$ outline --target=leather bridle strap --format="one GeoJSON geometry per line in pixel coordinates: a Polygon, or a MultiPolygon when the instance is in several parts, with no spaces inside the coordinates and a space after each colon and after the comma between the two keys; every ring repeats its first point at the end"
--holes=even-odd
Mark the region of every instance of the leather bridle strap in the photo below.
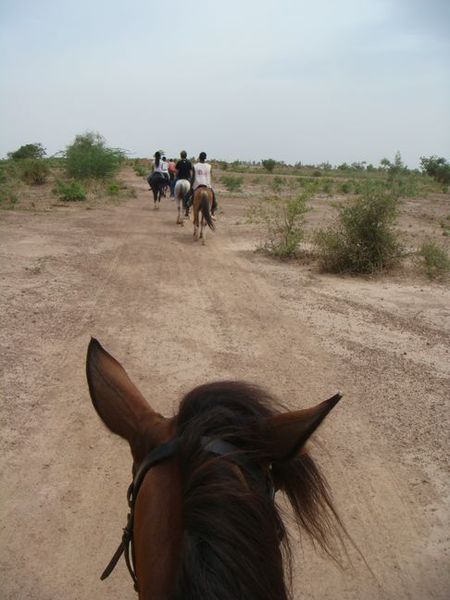
{"type": "MultiPolygon", "coordinates": [[[[178,449],[178,439],[174,438],[169,441],[155,448],[140,464],[128,489],[127,496],[129,508],[126,526],[123,530],[122,540],[114,555],[101,576],[101,580],[106,579],[114,569],[123,553],[128,569],[133,580],[135,589],[137,592],[137,579],[134,566],[133,547],[133,535],[135,503],[143,480],[149,469],[175,455],[178,449]]],[[[232,444],[217,438],[202,436],[201,441],[202,448],[206,452],[227,458],[247,471],[256,481],[261,480],[261,471],[255,469],[243,455],[243,451],[232,444]]],[[[265,480],[265,490],[271,500],[274,501],[275,491],[269,466],[265,480]]]]}
{"type": "Polygon", "coordinates": [[[126,526],[123,530],[122,540],[114,555],[101,576],[101,580],[105,579],[111,574],[122,554],[124,555],[127,566],[134,583],[135,589],[137,589],[137,580],[130,550],[132,542],[134,522],[134,512],[137,496],[143,480],[148,470],[163,461],[171,457],[176,453],[179,441],[175,438],[155,448],[141,463],[128,489],[127,498],[130,511],[127,516],[127,522],[126,526]]]}

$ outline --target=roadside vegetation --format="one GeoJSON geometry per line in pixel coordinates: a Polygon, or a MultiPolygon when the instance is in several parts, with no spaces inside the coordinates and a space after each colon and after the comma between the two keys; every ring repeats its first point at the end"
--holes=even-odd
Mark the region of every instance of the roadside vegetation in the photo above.
{"type": "Polygon", "coordinates": [[[361,194],[338,209],[339,214],[337,223],[326,229],[319,229],[315,232],[314,241],[318,250],[319,263],[323,271],[341,273],[372,273],[387,269],[393,265],[400,255],[400,246],[394,227],[398,212],[398,199],[394,192],[382,189],[378,186],[369,185],[361,194]]]}
{"type": "MultiPolygon", "coordinates": [[[[442,210],[435,220],[433,211],[428,209],[427,198],[444,199],[450,185],[450,165],[447,159],[434,155],[420,158],[420,169],[407,169],[398,151],[393,159],[382,158],[377,166],[363,162],[344,163],[334,166],[327,162],[312,165],[299,162],[290,165],[272,158],[256,161],[212,161],[220,204],[220,193],[241,194],[248,223],[258,224],[261,236],[260,248],[277,258],[295,257],[315,263],[321,270],[335,273],[372,274],[398,267],[404,260],[432,280],[439,281],[448,278],[449,271],[450,213],[442,210]],[[400,224],[406,202],[422,207],[425,231],[420,239],[405,238],[404,225],[400,224]],[[318,205],[326,209],[327,219],[323,223],[314,216],[318,205]]],[[[127,188],[119,177],[122,168],[132,169],[138,177],[146,178],[152,165],[150,158],[127,159],[122,150],[108,146],[104,138],[96,132],[86,132],[77,136],[62,152],[49,157],[42,143],[28,143],[8,153],[7,159],[0,160],[0,209],[30,209],[36,210],[77,203],[85,205],[117,201],[136,194],[134,188],[127,188]]]]}
{"type": "Polygon", "coordinates": [[[308,204],[313,192],[311,187],[294,196],[283,197],[278,195],[267,196],[259,202],[252,205],[247,212],[247,218],[249,222],[263,225],[265,230],[265,238],[259,248],[279,258],[287,258],[297,255],[300,243],[304,240],[305,215],[309,209],[308,204]]]}
{"type": "Polygon", "coordinates": [[[9,209],[18,208],[49,209],[49,199],[51,192],[61,202],[90,201],[99,202],[102,198],[119,199],[130,195],[133,192],[116,179],[124,159],[124,151],[108,147],[103,137],[99,133],[88,132],[76,136],[72,144],[68,145],[65,151],[48,158],[46,150],[41,143],[26,144],[9,153],[7,159],[0,161],[0,208],[9,209]]]}
{"type": "Polygon", "coordinates": [[[431,279],[435,279],[442,280],[447,278],[450,272],[450,257],[448,252],[445,247],[433,240],[426,240],[420,247],[417,254],[419,261],[427,276],[431,279]]]}

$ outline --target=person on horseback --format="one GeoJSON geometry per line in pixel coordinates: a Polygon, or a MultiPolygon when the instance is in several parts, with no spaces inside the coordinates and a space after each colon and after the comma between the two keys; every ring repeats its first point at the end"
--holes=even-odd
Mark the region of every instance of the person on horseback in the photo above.
{"type": "Polygon", "coordinates": [[[207,156],[205,152],[201,152],[199,156],[199,162],[194,164],[193,171],[194,171],[194,175],[192,183],[193,194],[197,188],[202,186],[211,189],[213,200],[211,211],[211,216],[215,221],[215,213],[218,207],[216,198],[215,193],[211,185],[211,179],[212,169],[210,164],[206,162],[207,156]]]}
{"type": "Polygon", "coordinates": [[[175,159],[169,159],[168,165],[168,169],[170,184],[170,197],[174,199],[174,190],[176,181],[175,177],[176,171],[175,159]]]}
{"type": "Polygon", "coordinates": [[[156,183],[162,180],[163,176],[161,159],[161,155],[158,150],[154,155],[154,161],[151,173],[148,175],[147,180],[150,186],[152,182],[156,183]]]}
{"type": "MultiPolygon", "coordinates": [[[[183,180],[187,180],[190,185],[194,175],[192,164],[187,158],[187,154],[184,150],[180,152],[180,160],[176,164],[176,181],[183,180]]],[[[188,210],[189,203],[190,197],[190,189],[184,199],[183,204],[186,212],[188,210]]]]}
{"type": "Polygon", "coordinates": [[[156,206],[156,202],[160,200],[161,195],[165,195],[165,187],[170,184],[167,176],[167,180],[163,172],[163,167],[161,159],[161,154],[158,150],[154,155],[154,161],[152,170],[147,179],[148,184],[154,195],[155,208],[156,206]]]}

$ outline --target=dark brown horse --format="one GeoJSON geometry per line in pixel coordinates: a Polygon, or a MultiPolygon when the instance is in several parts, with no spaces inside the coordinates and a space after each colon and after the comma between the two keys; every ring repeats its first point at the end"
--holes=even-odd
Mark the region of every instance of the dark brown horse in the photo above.
{"type": "Polygon", "coordinates": [[[207,224],[211,230],[215,230],[215,225],[211,215],[211,210],[213,199],[213,194],[211,189],[204,186],[200,186],[194,191],[193,198],[193,208],[194,240],[196,241],[201,238],[203,246],[206,242],[206,231],[205,224],[207,224]]]}
{"type": "Polygon", "coordinates": [[[154,209],[158,209],[161,200],[161,196],[166,194],[165,193],[169,185],[169,180],[160,173],[156,172],[148,176],[147,180],[150,188],[153,194],[154,202],[154,209]]]}
{"type": "Polygon", "coordinates": [[[122,366],[93,339],[88,347],[87,374],[90,393],[95,409],[108,428],[129,442],[133,458],[133,480],[128,493],[130,512],[122,543],[102,577],[107,577],[124,551],[140,600],[287,600],[289,593],[284,574],[282,549],[288,549],[287,535],[274,499],[276,489],[284,492],[292,507],[297,523],[328,552],[327,534],[338,520],[324,481],[305,448],[306,442],[340,398],[338,394],[313,408],[294,411],[281,411],[279,405],[261,388],[238,381],[215,382],[195,388],[182,399],[177,416],[167,419],[154,411],[131,381],[122,366]]]}

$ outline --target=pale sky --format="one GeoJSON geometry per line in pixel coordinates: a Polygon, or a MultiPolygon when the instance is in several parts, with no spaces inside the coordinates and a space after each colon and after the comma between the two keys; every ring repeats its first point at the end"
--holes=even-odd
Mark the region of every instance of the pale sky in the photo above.
{"type": "Polygon", "coordinates": [[[124,148],[131,156],[148,157],[161,147],[172,157],[184,148],[191,156],[205,150],[210,158],[253,160],[268,158],[304,163],[368,161],[377,164],[384,156],[392,160],[398,149],[407,165],[417,167],[420,155],[436,154],[450,159],[450,0],[220,0],[156,2],[149,0],[0,0],[0,157],[26,143],[42,143],[49,155],[64,149],[79,134],[89,130],[101,132],[110,146],[124,148]]]}

